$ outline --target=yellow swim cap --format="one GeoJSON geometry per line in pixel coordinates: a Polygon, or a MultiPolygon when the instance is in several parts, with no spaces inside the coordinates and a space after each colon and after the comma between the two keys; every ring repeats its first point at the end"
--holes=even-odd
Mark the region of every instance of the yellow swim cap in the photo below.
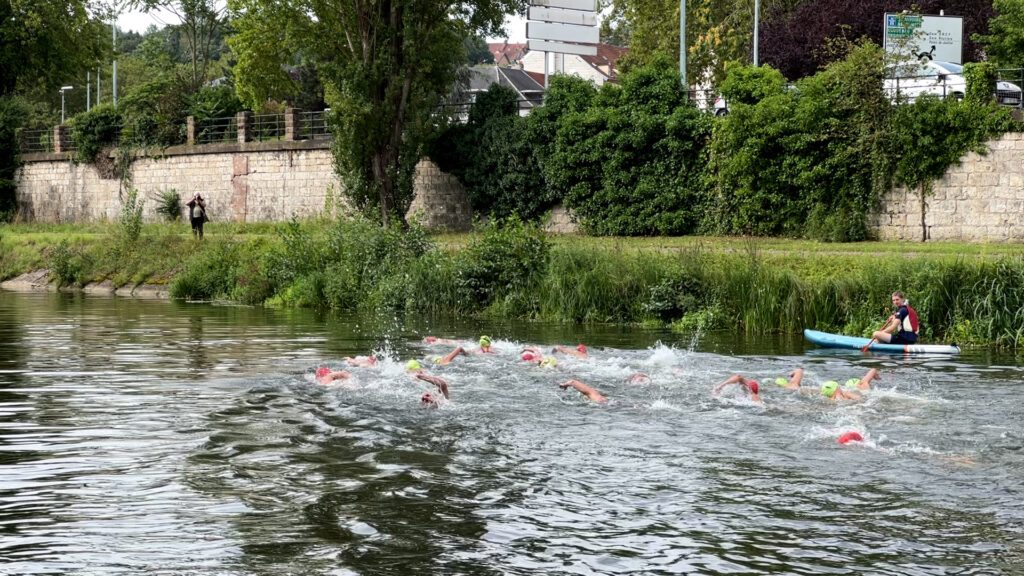
{"type": "Polygon", "coordinates": [[[411,371],[418,370],[422,368],[422,366],[419,361],[415,359],[410,359],[406,364],[406,370],[411,371]]]}
{"type": "Polygon", "coordinates": [[[789,385],[789,381],[785,378],[781,377],[777,377],[774,381],[776,385],[781,386],[779,387],[784,387],[789,385]]]}
{"type": "Polygon", "coordinates": [[[831,399],[836,393],[839,387],[839,382],[832,380],[824,382],[821,386],[821,394],[831,399]]]}
{"type": "Polygon", "coordinates": [[[541,366],[545,367],[552,368],[557,366],[557,361],[554,357],[548,356],[541,362],[541,366]]]}

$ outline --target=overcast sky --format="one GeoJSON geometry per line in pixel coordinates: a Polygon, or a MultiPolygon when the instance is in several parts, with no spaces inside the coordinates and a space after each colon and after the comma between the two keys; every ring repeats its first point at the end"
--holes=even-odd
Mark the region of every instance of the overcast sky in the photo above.
{"type": "MultiPolygon", "coordinates": [[[[118,27],[123,30],[131,30],[142,34],[152,23],[161,28],[168,24],[177,24],[177,19],[173,14],[165,13],[146,14],[141,12],[128,12],[120,15],[118,19],[118,27]]],[[[521,17],[506,18],[506,30],[509,35],[509,42],[525,42],[526,29],[526,19],[521,17]]],[[[487,41],[496,42],[504,41],[504,37],[490,38],[487,41]]]]}

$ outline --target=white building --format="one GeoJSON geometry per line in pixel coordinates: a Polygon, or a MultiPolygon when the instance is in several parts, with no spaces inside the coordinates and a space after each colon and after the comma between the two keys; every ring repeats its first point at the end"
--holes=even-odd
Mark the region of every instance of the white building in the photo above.
{"type": "MultiPolygon", "coordinates": [[[[617,62],[628,52],[627,48],[603,44],[598,44],[597,56],[589,56],[549,53],[548,71],[549,75],[561,73],[577,76],[592,81],[596,86],[600,86],[607,82],[617,82],[617,62]]],[[[543,76],[545,69],[544,57],[546,53],[537,51],[527,51],[520,61],[522,68],[536,78],[538,73],[543,76]]]]}

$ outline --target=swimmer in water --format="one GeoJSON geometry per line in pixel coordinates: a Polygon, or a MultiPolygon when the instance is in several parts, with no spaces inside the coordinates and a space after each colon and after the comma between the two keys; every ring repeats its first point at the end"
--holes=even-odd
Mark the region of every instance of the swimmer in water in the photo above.
{"type": "Polygon", "coordinates": [[[494,350],[492,348],[492,342],[489,336],[485,335],[480,337],[479,342],[479,349],[475,350],[474,349],[474,353],[482,354],[489,353],[494,353],[494,350]]]}
{"type": "Polygon", "coordinates": [[[592,401],[598,404],[606,404],[609,400],[593,388],[580,381],[572,379],[558,385],[563,390],[571,387],[592,401]]]}
{"type": "Polygon", "coordinates": [[[337,380],[344,380],[350,378],[351,374],[346,371],[332,371],[328,368],[322,366],[316,370],[316,378],[317,382],[323,385],[328,385],[337,380]]]}
{"type": "MultiPolygon", "coordinates": [[[[820,388],[820,393],[827,399],[831,401],[838,401],[845,400],[858,401],[863,399],[862,395],[855,391],[856,385],[850,387],[842,386],[836,381],[831,380],[823,383],[820,388]]],[[[851,379],[852,382],[856,382],[856,379],[851,379]]]]}
{"type": "Polygon", "coordinates": [[[426,336],[423,343],[430,344],[456,345],[459,343],[455,340],[449,339],[439,338],[435,336],[426,336]]]}
{"type": "Polygon", "coordinates": [[[439,365],[447,365],[451,363],[454,359],[460,355],[467,355],[467,352],[461,346],[456,348],[446,355],[444,356],[437,356],[433,357],[434,364],[439,365]]]}
{"type": "Polygon", "coordinates": [[[344,360],[349,366],[356,367],[372,367],[376,365],[377,361],[377,356],[369,356],[345,357],[344,360]]]}
{"type": "Polygon", "coordinates": [[[429,408],[437,408],[441,406],[442,398],[446,401],[450,399],[449,385],[445,380],[439,377],[423,373],[418,371],[414,376],[423,381],[434,384],[441,396],[439,396],[429,391],[424,392],[420,399],[421,404],[429,408]]]}
{"type": "Polygon", "coordinates": [[[542,352],[537,347],[528,347],[521,350],[520,358],[524,361],[536,364],[540,364],[544,357],[542,352]]]}
{"type": "Polygon", "coordinates": [[[577,347],[572,348],[565,346],[557,346],[552,349],[552,353],[559,353],[575,357],[581,359],[586,359],[588,356],[588,351],[586,346],[582,343],[575,346],[577,347]]]}
{"type": "Polygon", "coordinates": [[[639,372],[633,374],[626,379],[627,383],[635,385],[650,383],[652,378],[646,373],[639,372]]]}
{"type": "Polygon", "coordinates": [[[718,396],[722,390],[727,386],[734,384],[740,385],[746,395],[747,394],[753,402],[763,404],[759,392],[759,385],[757,380],[752,379],[736,374],[715,386],[712,392],[712,396],[718,396]]]}
{"type": "Polygon", "coordinates": [[[856,392],[870,390],[872,380],[880,380],[879,371],[873,368],[868,370],[860,379],[850,378],[840,387],[838,381],[826,381],[820,388],[806,387],[801,386],[804,370],[797,367],[790,375],[790,379],[776,378],[775,383],[784,389],[800,391],[806,393],[812,393],[819,392],[831,400],[859,400],[862,396],[856,392]]]}

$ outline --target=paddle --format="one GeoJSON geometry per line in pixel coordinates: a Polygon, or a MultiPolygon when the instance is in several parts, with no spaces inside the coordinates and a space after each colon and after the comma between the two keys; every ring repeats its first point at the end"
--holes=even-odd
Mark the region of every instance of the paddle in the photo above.
{"type": "MultiPolygon", "coordinates": [[[[870,346],[877,342],[877,338],[872,338],[866,345],[861,348],[861,352],[867,352],[870,346]]],[[[890,315],[890,318],[886,320],[882,327],[879,328],[879,330],[883,330],[889,323],[892,318],[890,315]]]]}

